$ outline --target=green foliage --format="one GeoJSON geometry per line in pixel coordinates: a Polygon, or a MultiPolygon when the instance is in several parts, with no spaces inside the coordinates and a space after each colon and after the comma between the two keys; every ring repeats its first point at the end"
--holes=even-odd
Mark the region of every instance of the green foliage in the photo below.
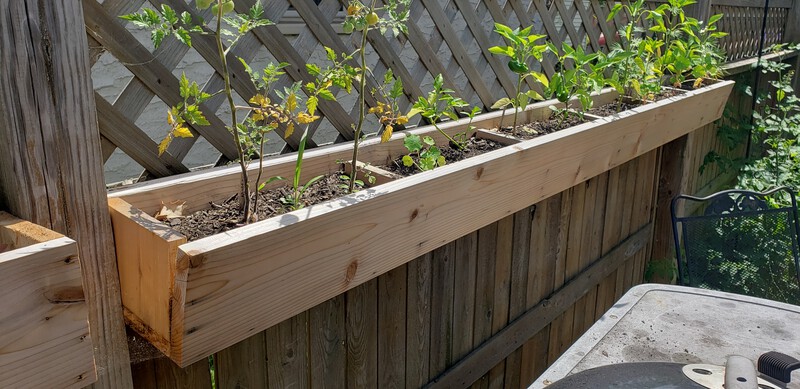
{"type": "Polygon", "coordinates": [[[409,152],[408,155],[403,156],[402,161],[405,167],[415,166],[422,171],[432,170],[437,167],[446,165],[446,161],[439,148],[435,145],[435,141],[429,136],[421,137],[415,134],[408,134],[404,140],[404,145],[409,152]]]}
{"type": "Polygon", "coordinates": [[[171,35],[183,43],[191,47],[191,37],[190,33],[203,33],[203,29],[199,25],[195,25],[189,12],[184,11],[180,15],[172,8],[164,3],[159,11],[146,8],[139,13],[135,13],[121,16],[120,18],[130,21],[135,25],[139,27],[145,28],[151,31],[151,39],[155,47],[158,48],[165,37],[171,35]]]}
{"type": "MultiPolygon", "coordinates": [[[[201,109],[203,101],[218,93],[224,93],[231,109],[231,122],[228,129],[233,136],[241,169],[242,190],[240,196],[243,222],[247,223],[255,220],[254,206],[251,209],[250,188],[247,170],[254,138],[258,139],[263,148],[264,133],[275,128],[273,124],[259,124],[260,120],[247,119],[243,124],[237,121],[237,111],[230,82],[231,76],[228,69],[227,55],[240,38],[255,28],[273,24],[263,17],[263,7],[258,0],[245,14],[232,13],[236,4],[231,0],[201,0],[196,3],[199,9],[205,9],[211,6],[217,21],[215,30],[209,32],[205,29],[203,20],[194,20],[189,12],[182,12],[179,16],[175,10],[166,5],[162,5],[159,11],[149,9],[120,17],[139,26],[150,30],[152,43],[158,47],[166,37],[171,35],[188,46],[192,45],[191,34],[212,34],[217,44],[219,58],[222,64],[222,75],[225,82],[225,89],[212,93],[201,91],[197,84],[182,76],[180,83],[180,92],[184,101],[169,109],[167,122],[171,127],[167,135],[158,146],[159,153],[164,153],[174,138],[193,136],[186,125],[209,125],[201,109]],[[247,136],[255,132],[257,136],[247,136]]],[[[276,65],[271,69],[266,69],[263,77],[255,77],[251,69],[240,59],[257,86],[265,87],[275,81],[276,71],[284,65],[276,65]]],[[[260,96],[258,107],[262,112],[275,105],[268,101],[265,94],[260,96]]],[[[278,123],[286,116],[278,112],[276,119],[278,123]]]]}
{"type": "MultiPolygon", "coordinates": [[[[795,74],[790,65],[779,61],[767,61],[762,64],[762,73],[774,75],[774,79],[768,82],[770,87],[756,99],[760,104],[760,109],[753,114],[752,143],[756,145],[754,157],[745,163],[740,173],[739,180],[739,187],[760,191],[779,186],[788,186],[800,189],[800,148],[797,143],[800,139],[800,99],[791,85],[795,74]]],[[[787,46],[781,45],[771,49],[777,51],[785,49],[800,49],[800,45],[787,46]]]]}
{"type": "MultiPolygon", "coordinates": [[[[444,118],[455,120],[459,120],[459,112],[457,109],[470,106],[467,102],[456,96],[454,91],[444,87],[443,76],[440,74],[434,78],[433,85],[433,90],[428,94],[427,98],[420,97],[413,105],[411,109],[406,116],[410,118],[418,114],[425,118],[445,137],[449,140],[451,144],[460,150],[465,150],[466,144],[464,139],[455,139],[442,130],[437,124],[444,118]]],[[[476,108],[473,108],[468,115],[471,119],[477,113],[476,108]]]]}
{"type": "MultiPolygon", "coordinates": [[[[367,33],[372,30],[377,30],[384,35],[388,30],[395,36],[407,33],[406,21],[409,15],[409,8],[411,0],[384,0],[384,7],[377,7],[377,0],[371,0],[368,7],[360,0],[350,0],[346,9],[347,14],[343,26],[343,32],[350,33],[357,31],[361,33],[360,44],[353,55],[358,54],[360,65],[354,77],[360,83],[359,117],[354,130],[354,138],[353,155],[351,161],[352,170],[349,181],[349,192],[354,192],[356,188],[356,177],[358,173],[357,162],[358,152],[363,133],[362,129],[365,119],[367,109],[365,96],[366,92],[366,79],[368,75],[372,75],[366,60],[367,33]]],[[[393,127],[392,123],[397,123],[397,120],[381,118],[386,127],[381,140],[385,142],[391,137],[393,127]]],[[[391,97],[385,95],[380,98],[376,97],[382,111],[390,110],[397,113],[397,109],[392,109],[391,97]]],[[[372,113],[385,116],[384,114],[373,111],[372,113]]],[[[378,91],[372,91],[373,97],[378,91]]],[[[398,86],[402,91],[402,83],[398,86]]],[[[386,92],[382,87],[381,91],[386,92]]]]}
{"type": "Polygon", "coordinates": [[[509,106],[514,107],[514,122],[512,131],[516,131],[519,109],[524,108],[531,99],[538,100],[544,100],[540,94],[532,90],[522,91],[524,78],[531,77],[538,79],[546,78],[543,74],[530,70],[529,62],[532,58],[541,62],[547,49],[547,44],[537,44],[536,42],[547,36],[531,34],[532,26],[522,29],[512,29],[500,23],[495,23],[495,32],[502,36],[508,44],[507,46],[495,46],[488,49],[489,53],[510,57],[507,65],[511,71],[517,75],[516,95],[512,98],[508,97],[502,98],[493,105],[491,109],[504,109],[509,106]]]}
{"type": "Polygon", "coordinates": [[[717,31],[716,23],[722,18],[721,14],[712,16],[704,23],[685,14],[685,8],[696,2],[692,0],[669,0],[653,10],[646,9],[645,0],[639,0],[626,4],[617,3],[612,9],[607,20],[611,20],[615,15],[624,10],[630,16],[629,23],[619,31],[622,42],[613,44],[611,52],[600,61],[611,67],[614,71],[610,84],[626,95],[644,100],[651,99],[661,91],[662,81],[666,81],[674,86],[679,87],[690,77],[694,78],[693,86],[700,87],[704,78],[715,78],[721,75],[720,63],[724,60],[724,56],[718,44],[718,40],[728,34],[717,31]],[[646,30],[639,27],[644,20],[650,27],[646,30]]]}
{"type": "Polygon", "coordinates": [[[562,70],[558,73],[554,74],[548,83],[543,83],[546,95],[553,97],[565,104],[565,109],[559,110],[563,121],[568,115],[569,102],[575,97],[581,105],[579,111],[581,115],[592,107],[593,101],[590,94],[598,92],[607,84],[602,67],[594,63],[600,54],[596,53],[586,54],[581,47],[573,48],[564,42],[560,50],[553,43],[548,43],[549,50],[555,54],[562,70]]]}

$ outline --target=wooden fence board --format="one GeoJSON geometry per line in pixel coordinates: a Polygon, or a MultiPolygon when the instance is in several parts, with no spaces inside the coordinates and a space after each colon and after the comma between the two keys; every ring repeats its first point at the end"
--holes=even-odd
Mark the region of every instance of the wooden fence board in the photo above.
{"type": "Polygon", "coordinates": [[[378,278],[378,296],[379,300],[378,309],[378,387],[385,388],[405,388],[405,375],[406,335],[404,315],[406,308],[407,267],[402,265],[378,278]]]}
{"type": "Polygon", "coordinates": [[[427,383],[430,377],[430,353],[431,319],[432,313],[431,309],[432,281],[432,254],[428,253],[408,264],[407,330],[406,359],[406,374],[405,379],[407,388],[417,388],[427,383]]]}
{"type": "Polygon", "coordinates": [[[377,327],[378,307],[377,288],[378,280],[374,279],[346,292],[346,335],[347,361],[346,382],[348,387],[359,388],[366,388],[377,387],[378,381],[377,357],[378,353],[378,331],[377,327]]]}

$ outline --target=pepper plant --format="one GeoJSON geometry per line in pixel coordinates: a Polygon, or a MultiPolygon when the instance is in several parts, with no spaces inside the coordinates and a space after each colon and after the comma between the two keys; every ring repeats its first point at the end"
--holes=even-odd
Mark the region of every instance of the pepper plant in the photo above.
{"type": "MultiPolygon", "coordinates": [[[[497,101],[491,108],[505,110],[510,104],[514,109],[514,119],[512,133],[516,132],[519,109],[525,107],[530,99],[543,100],[542,96],[534,90],[530,90],[523,92],[522,88],[525,78],[530,76],[539,80],[546,79],[543,74],[530,69],[529,62],[531,58],[541,62],[544,54],[547,50],[547,44],[535,44],[546,36],[531,34],[532,26],[522,29],[517,28],[513,30],[507,26],[499,23],[495,23],[495,32],[502,36],[508,44],[507,46],[495,46],[488,49],[490,53],[510,57],[507,65],[510,70],[517,75],[516,92],[514,98],[504,97],[497,101]]],[[[500,126],[502,128],[502,117],[500,126]]]]}
{"type": "MultiPolygon", "coordinates": [[[[406,116],[410,118],[418,114],[425,118],[448,140],[451,145],[459,150],[466,150],[466,133],[462,133],[455,137],[451,136],[441,129],[438,124],[444,117],[454,120],[459,120],[459,113],[458,109],[470,106],[467,102],[456,96],[454,91],[444,87],[443,76],[440,74],[433,79],[433,90],[428,94],[427,98],[421,97],[413,104],[412,108],[406,116]]],[[[479,108],[475,107],[466,114],[472,119],[479,112],[479,108]]]]}
{"type": "Polygon", "coordinates": [[[574,97],[579,103],[579,114],[582,118],[584,112],[590,109],[593,103],[591,94],[598,92],[606,85],[606,79],[604,75],[602,66],[598,66],[595,61],[598,57],[599,53],[585,53],[581,47],[574,48],[564,42],[560,50],[552,42],[548,42],[548,47],[551,52],[555,53],[562,70],[552,76],[548,83],[544,80],[540,80],[545,88],[546,93],[564,104],[564,108],[557,110],[561,123],[569,116],[569,104],[574,97]]]}
{"type": "MultiPolygon", "coordinates": [[[[150,30],[152,43],[158,48],[164,38],[171,35],[183,43],[191,47],[191,33],[214,35],[217,51],[222,68],[221,75],[224,81],[224,89],[215,93],[224,93],[231,112],[231,121],[228,129],[232,135],[237,153],[237,161],[241,169],[241,187],[239,198],[243,223],[248,223],[256,220],[255,213],[251,206],[251,192],[247,169],[251,157],[246,151],[247,140],[242,137],[242,132],[247,132],[246,125],[243,129],[238,120],[236,105],[234,101],[227,55],[239,39],[255,28],[272,24],[269,20],[263,17],[264,9],[260,2],[256,2],[246,14],[234,13],[234,0],[198,0],[196,6],[202,10],[211,7],[216,20],[215,30],[210,31],[204,26],[202,21],[197,25],[189,12],[178,13],[168,5],[162,5],[159,11],[145,9],[141,12],[122,16],[121,18],[132,22],[136,25],[150,30]]],[[[169,109],[168,120],[171,126],[169,133],[159,146],[159,153],[165,152],[174,137],[189,137],[193,135],[184,124],[207,125],[201,103],[213,94],[200,92],[193,82],[181,81],[181,90],[184,101],[169,109]]]]}

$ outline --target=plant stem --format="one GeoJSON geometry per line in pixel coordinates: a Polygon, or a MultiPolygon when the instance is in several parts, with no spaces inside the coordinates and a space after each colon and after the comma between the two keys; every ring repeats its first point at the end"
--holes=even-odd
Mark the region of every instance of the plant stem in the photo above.
{"type": "MultiPolygon", "coordinates": [[[[355,192],[355,184],[357,172],[357,162],[358,152],[363,125],[365,118],[366,100],[365,102],[366,86],[366,61],[365,48],[367,41],[367,36],[370,26],[366,25],[364,28],[359,49],[361,70],[359,109],[359,117],[354,134],[354,144],[351,165],[351,171],[348,190],[349,194],[355,192]]],[[[376,0],[373,0],[370,6],[369,13],[373,13],[375,9],[376,0]]]]}
{"type": "Polygon", "coordinates": [[[259,182],[261,181],[263,170],[263,160],[264,148],[265,138],[263,133],[260,140],[259,149],[260,147],[259,156],[259,163],[258,174],[256,179],[255,184],[257,188],[252,207],[254,215],[257,215],[258,203],[259,198],[258,191],[259,182]]]}
{"type": "Polygon", "coordinates": [[[518,74],[518,80],[516,88],[516,101],[514,105],[514,119],[512,131],[512,134],[516,136],[517,132],[518,114],[518,110],[521,103],[521,90],[523,78],[522,74],[518,74]]]}
{"type": "Polygon", "coordinates": [[[444,136],[448,139],[449,142],[455,145],[459,150],[463,150],[466,148],[459,142],[458,142],[453,138],[445,132],[439,128],[435,121],[432,121],[433,126],[444,136]]]}
{"type": "Polygon", "coordinates": [[[226,54],[223,44],[221,31],[223,15],[223,0],[218,0],[217,27],[215,36],[219,55],[222,65],[222,74],[225,86],[225,92],[231,111],[231,127],[236,145],[239,158],[239,164],[241,168],[241,209],[243,217],[243,223],[248,224],[253,216],[250,206],[250,193],[249,182],[247,174],[247,165],[237,125],[236,105],[233,98],[226,54]]]}

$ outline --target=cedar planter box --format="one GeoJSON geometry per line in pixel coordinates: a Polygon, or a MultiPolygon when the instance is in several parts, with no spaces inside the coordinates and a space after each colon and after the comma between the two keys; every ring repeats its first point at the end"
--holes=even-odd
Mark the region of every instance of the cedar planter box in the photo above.
{"type": "MultiPolygon", "coordinates": [[[[154,181],[110,193],[110,202],[126,317],[132,326],[178,364],[184,367],[380,275],[442,245],[628,161],[719,118],[734,82],[722,81],[708,87],[523,142],[413,176],[395,180],[340,198],[187,244],[185,237],[151,217],[165,202],[185,201],[189,212],[229,197],[239,186],[238,168],[225,168],[154,181]]],[[[303,168],[308,177],[338,170],[351,153],[351,145],[338,145],[306,152],[303,168]]],[[[403,154],[402,134],[396,134],[391,142],[380,144],[375,140],[363,142],[360,161],[376,166],[403,154]]],[[[265,175],[291,176],[294,168],[294,155],[270,160],[265,175]]],[[[520,116],[521,122],[549,117],[551,101],[531,105],[520,116]]],[[[499,111],[479,116],[473,124],[478,128],[491,128],[499,124],[499,111]]],[[[451,134],[464,130],[466,121],[457,121],[440,126],[451,134]]],[[[428,134],[441,141],[433,127],[422,127],[411,132],[428,134]]],[[[617,97],[609,91],[597,97],[598,105],[617,97]]]]}
{"type": "Polygon", "coordinates": [[[54,388],[58,387],[77,388],[85,387],[96,380],[92,343],[89,331],[87,304],[84,299],[81,272],[76,242],[43,227],[16,218],[4,212],[0,212],[0,293],[3,297],[0,301],[0,388],[30,387],[35,388],[54,388]]]}

